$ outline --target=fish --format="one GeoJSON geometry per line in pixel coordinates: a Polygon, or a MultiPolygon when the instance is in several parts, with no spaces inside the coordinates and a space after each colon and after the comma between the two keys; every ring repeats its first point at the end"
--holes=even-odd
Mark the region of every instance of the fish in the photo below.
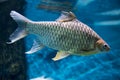
{"type": "Polygon", "coordinates": [[[66,1],[53,0],[41,0],[40,5],[39,3],[36,7],[37,9],[41,9],[53,11],[55,12],[56,11],[60,11],[65,10],[63,11],[68,11],[72,10],[73,6],[74,8],[74,3],[76,2],[75,0],[73,4],[73,2],[68,1],[64,0],[66,1]]]}
{"type": "Polygon", "coordinates": [[[11,41],[7,42],[7,44],[11,44],[25,37],[30,34],[33,34],[37,36],[37,39],[35,39],[32,48],[28,51],[24,53],[29,54],[31,54],[35,52],[44,48],[45,47],[51,48],[55,50],[58,50],[57,54],[52,59],[53,61],[57,61],[67,57],[70,55],[72,55],[85,56],[99,53],[103,52],[107,52],[110,50],[110,46],[97,34],[94,30],[87,25],[83,23],[77,19],[74,13],[70,12],[68,12],[62,11],[61,15],[54,21],[33,21],[27,18],[19,13],[15,11],[11,11],[10,14],[11,18],[12,16],[13,20],[15,20],[18,25],[18,28],[10,35],[9,40],[11,41]]]}
{"type": "Polygon", "coordinates": [[[31,80],[54,80],[51,78],[47,78],[44,76],[39,77],[30,79],[31,80]]]}

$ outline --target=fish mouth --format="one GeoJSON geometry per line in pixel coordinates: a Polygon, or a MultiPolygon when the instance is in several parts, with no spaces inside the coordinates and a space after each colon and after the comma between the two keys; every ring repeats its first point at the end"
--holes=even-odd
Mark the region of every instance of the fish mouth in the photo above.
{"type": "Polygon", "coordinates": [[[110,47],[107,47],[106,50],[107,52],[110,51],[110,47]]]}

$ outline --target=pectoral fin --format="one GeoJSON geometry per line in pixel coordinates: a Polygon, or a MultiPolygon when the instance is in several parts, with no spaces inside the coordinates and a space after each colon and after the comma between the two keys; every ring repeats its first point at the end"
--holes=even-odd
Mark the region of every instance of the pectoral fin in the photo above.
{"type": "Polygon", "coordinates": [[[38,51],[39,50],[45,47],[44,46],[43,44],[38,44],[37,41],[34,40],[34,42],[32,48],[28,51],[24,53],[29,54],[31,54],[38,51]]]}
{"type": "Polygon", "coordinates": [[[56,56],[53,58],[51,59],[54,61],[56,61],[64,58],[70,55],[68,52],[64,51],[60,51],[58,52],[57,52],[56,56]]]}

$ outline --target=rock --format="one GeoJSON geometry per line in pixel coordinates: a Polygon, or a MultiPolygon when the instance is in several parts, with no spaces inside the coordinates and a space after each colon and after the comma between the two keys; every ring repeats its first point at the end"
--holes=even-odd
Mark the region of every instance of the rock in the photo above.
{"type": "Polygon", "coordinates": [[[26,61],[24,52],[25,52],[24,46],[24,42],[25,41],[21,40],[15,43],[10,45],[6,44],[7,40],[8,39],[10,34],[16,29],[17,25],[13,19],[11,18],[9,14],[11,10],[13,10],[17,11],[21,13],[23,13],[25,2],[24,0],[6,0],[8,1],[1,2],[0,5],[0,80],[26,80],[26,61]]]}

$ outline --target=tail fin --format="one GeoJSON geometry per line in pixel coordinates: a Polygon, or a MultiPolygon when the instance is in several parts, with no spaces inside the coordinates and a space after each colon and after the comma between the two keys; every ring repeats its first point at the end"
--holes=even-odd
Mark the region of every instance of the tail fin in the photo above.
{"type": "Polygon", "coordinates": [[[10,44],[15,42],[20,39],[25,38],[23,37],[27,36],[28,33],[27,32],[25,29],[28,22],[32,22],[31,21],[22,15],[18,13],[15,11],[11,11],[10,16],[17,22],[18,26],[18,28],[14,31],[16,32],[14,32],[10,35],[9,40],[12,42],[7,42],[7,44],[10,44]]]}

